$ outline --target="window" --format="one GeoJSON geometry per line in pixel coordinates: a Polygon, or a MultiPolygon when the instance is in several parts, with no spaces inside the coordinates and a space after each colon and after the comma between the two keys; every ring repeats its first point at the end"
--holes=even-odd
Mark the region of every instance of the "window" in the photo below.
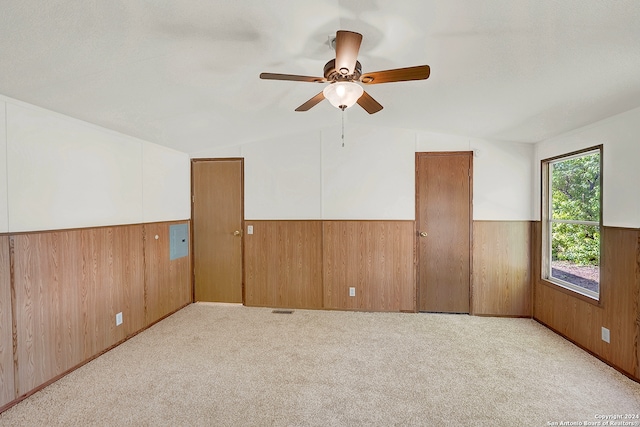
{"type": "Polygon", "coordinates": [[[542,161],[543,191],[543,236],[542,273],[543,279],[596,300],[600,298],[600,265],[602,213],[602,163],[601,158],[602,146],[542,161]]]}

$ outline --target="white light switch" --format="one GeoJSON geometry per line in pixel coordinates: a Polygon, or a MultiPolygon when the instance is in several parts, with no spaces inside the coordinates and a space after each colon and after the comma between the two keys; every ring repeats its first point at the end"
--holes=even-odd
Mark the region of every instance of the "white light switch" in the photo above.
{"type": "Polygon", "coordinates": [[[123,317],[122,312],[120,312],[116,314],[116,319],[115,317],[116,322],[116,326],[118,326],[122,324],[123,322],[123,317]]]}
{"type": "Polygon", "coordinates": [[[247,234],[253,234],[253,227],[252,225],[248,225],[247,228],[247,234]]]}
{"type": "Polygon", "coordinates": [[[356,291],[355,287],[350,287],[349,290],[349,296],[351,297],[355,297],[356,291]]]}

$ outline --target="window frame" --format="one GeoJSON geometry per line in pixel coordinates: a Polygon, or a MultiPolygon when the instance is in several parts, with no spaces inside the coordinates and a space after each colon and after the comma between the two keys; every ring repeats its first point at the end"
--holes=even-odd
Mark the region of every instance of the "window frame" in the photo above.
{"type": "Polygon", "coordinates": [[[603,145],[598,145],[541,160],[541,220],[542,224],[541,231],[541,278],[543,283],[552,285],[562,291],[581,298],[600,306],[602,299],[602,287],[603,221],[603,145]],[[550,165],[556,162],[584,156],[592,153],[599,153],[599,180],[600,190],[599,205],[600,205],[598,222],[592,221],[570,220],[560,220],[552,218],[551,188],[550,165]],[[597,293],[557,278],[551,275],[551,263],[552,245],[551,228],[552,223],[562,223],[598,226],[600,239],[599,244],[599,288],[597,293]]]}

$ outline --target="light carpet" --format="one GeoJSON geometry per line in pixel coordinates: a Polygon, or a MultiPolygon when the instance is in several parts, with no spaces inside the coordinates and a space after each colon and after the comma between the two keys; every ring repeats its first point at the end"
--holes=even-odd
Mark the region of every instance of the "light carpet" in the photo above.
{"type": "Polygon", "coordinates": [[[273,314],[271,309],[215,304],[192,304],[39,392],[0,415],[1,426],[132,426],[437,426],[546,426],[568,422],[603,421],[598,416],[640,413],[640,386],[531,319],[484,318],[461,315],[350,312],[297,310],[292,314],[273,314]]]}

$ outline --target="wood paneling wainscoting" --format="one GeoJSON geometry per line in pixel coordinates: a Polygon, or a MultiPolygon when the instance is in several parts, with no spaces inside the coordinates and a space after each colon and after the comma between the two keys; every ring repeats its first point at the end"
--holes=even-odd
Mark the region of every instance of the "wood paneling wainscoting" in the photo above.
{"type": "Polygon", "coordinates": [[[471,314],[478,315],[520,317],[531,317],[532,313],[531,258],[531,239],[532,225],[530,221],[473,221],[473,230],[472,307],[471,314]]]}
{"type": "Polygon", "coordinates": [[[134,308],[142,304],[143,288],[128,288],[129,284],[143,283],[141,226],[128,226],[54,232],[33,233],[12,236],[14,257],[15,317],[17,332],[17,396],[22,395],[70,369],[119,341],[142,327],[142,311],[134,308]],[[127,322],[120,327],[115,326],[115,314],[121,311],[127,322]]]}
{"type": "Polygon", "coordinates": [[[262,220],[258,221],[246,220],[244,226],[253,226],[253,234],[245,236],[245,304],[252,306],[264,306],[288,308],[315,308],[378,311],[415,311],[414,246],[414,221],[394,221],[262,220]],[[353,298],[349,296],[349,287],[355,287],[356,294],[353,298]]]}
{"type": "Polygon", "coordinates": [[[0,412],[3,405],[15,399],[14,367],[13,346],[13,326],[11,302],[11,289],[9,247],[9,236],[0,236],[0,412]]]}
{"type": "MultiPolygon", "coordinates": [[[[290,308],[315,308],[374,311],[416,311],[415,250],[415,221],[396,220],[245,220],[245,226],[253,226],[254,234],[245,236],[245,301],[246,305],[290,308]],[[349,296],[349,287],[354,287],[356,296],[349,296]]],[[[530,246],[532,225],[530,221],[473,221],[472,314],[497,316],[530,317],[532,313],[530,246]]]]}
{"type": "Polygon", "coordinates": [[[145,327],[152,324],[192,302],[191,267],[191,257],[184,257],[170,260],[169,245],[169,229],[170,225],[182,223],[178,222],[169,223],[164,222],[144,224],[144,282],[144,323],[145,327]]]}
{"type": "Polygon", "coordinates": [[[0,411],[135,334],[158,320],[191,302],[190,256],[169,261],[169,225],[187,221],[26,233],[0,237],[0,320],[0,386],[0,411]],[[116,326],[115,317],[121,311],[123,315],[123,325],[116,326]],[[12,325],[11,340],[7,342],[6,325],[12,325]],[[11,356],[11,365],[6,365],[7,347],[11,356]],[[6,324],[9,311],[14,315],[6,324]],[[145,234],[153,238],[145,240],[145,234]]]}
{"type": "Polygon", "coordinates": [[[324,221],[323,240],[323,289],[324,307],[330,309],[381,311],[415,311],[416,307],[414,246],[415,232],[415,221],[324,221]],[[349,287],[355,287],[355,297],[349,296],[349,287]]]}
{"type": "Polygon", "coordinates": [[[535,222],[533,236],[534,318],[618,369],[640,381],[640,230],[624,228],[603,227],[602,238],[600,292],[600,304],[576,296],[542,280],[540,272],[541,237],[541,222],[535,222]],[[610,329],[610,343],[604,342],[601,338],[601,327],[610,329]]]}
{"type": "Polygon", "coordinates": [[[245,304],[249,306],[261,306],[303,308],[322,308],[322,221],[261,221],[245,221],[245,226],[253,226],[253,234],[245,234],[245,304]]]}

